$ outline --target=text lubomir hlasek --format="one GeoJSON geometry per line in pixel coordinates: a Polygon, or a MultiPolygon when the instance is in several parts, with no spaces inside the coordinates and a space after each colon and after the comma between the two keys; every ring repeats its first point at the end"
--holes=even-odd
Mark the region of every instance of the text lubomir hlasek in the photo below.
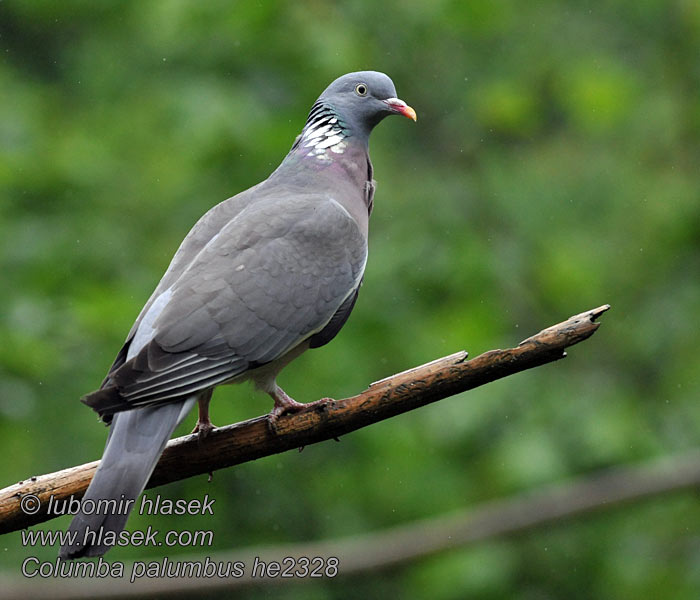
{"type": "MultiPolygon", "coordinates": [[[[127,514],[135,505],[135,499],[125,498],[123,493],[119,499],[90,499],[82,501],[72,496],[63,500],[56,500],[52,495],[49,499],[47,513],[51,515],[62,515],[69,514],[74,515],[80,512],[84,514],[127,514]]],[[[144,515],[213,515],[213,507],[215,500],[207,494],[201,499],[192,499],[188,500],[182,499],[173,500],[168,498],[162,498],[159,493],[155,498],[151,498],[144,494],[138,506],[138,514],[144,515]]]]}

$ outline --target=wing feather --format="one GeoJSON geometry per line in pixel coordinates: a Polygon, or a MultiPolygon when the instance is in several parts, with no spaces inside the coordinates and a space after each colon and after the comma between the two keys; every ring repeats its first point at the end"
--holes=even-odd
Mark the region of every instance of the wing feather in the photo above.
{"type": "Polygon", "coordinates": [[[363,274],[367,251],[365,238],[356,222],[334,201],[326,197],[296,195],[282,200],[273,197],[249,204],[204,245],[189,264],[167,289],[169,295],[160,312],[148,321],[153,333],[151,338],[135,355],[111,372],[101,390],[83,399],[105,418],[120,410],[184,397],[237,377],[247,370],[278,359],[304,341],[323,330],[344,305],[341,327],[352,305],[363,274]],[[118,394],[104,392],[112,387],[118,394]]]}

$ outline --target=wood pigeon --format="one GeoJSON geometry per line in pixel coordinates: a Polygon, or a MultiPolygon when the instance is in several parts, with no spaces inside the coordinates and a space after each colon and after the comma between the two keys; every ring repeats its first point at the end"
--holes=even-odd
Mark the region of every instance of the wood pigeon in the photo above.
{"type": "Polygon", "coordinates": [[[392,80],[382,72],[368,71],[345,74],[330,84],[313,105],[303,130],[278,168],[265,181],[218,204],[201,217],[179,247],[166,272],[136,320],[99,390],[81,399],[111,425],[101,462],[84,496],[82,507],[90,500],[90,510],[79,512],[72,521],[60,557],[101,556],[116,542],[129,514],[94,514],[100,500],[135,500],[144,488],[170,436],[197,401],[200,407],[196,430],[202,438],[212,427],[207,408],[214,386],[250,380],[275,400],[271,420],[307,405],[292,400],[275,382],[282,368],[306,350],[327,344],[344,325],[355,303],[367,260],[368,223],[374,194],[373,170],[368,151],[369,132],[387,115],[398,114],[417,120],[415,111],[398,98],[392,80]]]}

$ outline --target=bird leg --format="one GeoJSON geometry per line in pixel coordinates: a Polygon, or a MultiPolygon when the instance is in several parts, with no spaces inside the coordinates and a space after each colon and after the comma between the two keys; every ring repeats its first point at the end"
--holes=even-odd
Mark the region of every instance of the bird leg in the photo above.
{"type": "Polygon", "coordinates": [[[276,432],[276,424],[279,417],[289,413],[295,413],[305,409],[321,406],[325,406],[334,400],[330,398],[324,398],[308,403],[301,403],[296,401],[284,392],[276,383],[273,392],[268,392],[274,401],[274,405],[273,409],[269,414],[269,423],[272,430],[276,432]]]}
{"type": "Polygon", "coordinates": [[[198,440],[201,441],[207,437],[208,435],[215,427],[212,423],[209,416],[209,404],[212,396],[213,390],[208,390],[199,395],[198,400],[198,420],[196,425],[192,432],[192,434],[198,433],[198,440]]]}

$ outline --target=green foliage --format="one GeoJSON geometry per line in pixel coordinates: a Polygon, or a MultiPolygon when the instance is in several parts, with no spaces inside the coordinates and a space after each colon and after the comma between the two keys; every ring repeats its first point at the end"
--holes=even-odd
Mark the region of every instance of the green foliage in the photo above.
{"type": "MultiPolygon", "coordinates": [[[[214,529],[214,546],[198,552],[354,535],[447,512],[605,467],[679,452],[697,445],[700,434],[697,322],[700,306],[699,178],[700,150],[700,4],[691,0],[632,2],[413,2],[281,3],[0,1],[0,388],[0,474],[4,484],[98,458],[107,432],[77,399],[97,387],[133,321],[189,228],[210,206],[266,177],[284,157],[316,96],[334,77],[368,67],[390,73],[402,98],[418,110],[418,124],[390,118],[373,135],[372,152],[378,184],[365,283],[355,313],[336,341],[297,360],[281,377],[281,385],[299,400],[354,394],[373,380],[463,348],[472,354],[516,343],[545,326],[606,302],[613,307],[596,337],[570,352],[570,358],[359,431],[343,439],[219,472],[210,485],[198,477],[156,491],[173,498],[216,497],[215,517],[132,517],[130,529],[214,529]]],[[[282,592],[288,598],[373,597],[434,598],[698,598],[698,502],[684,495],[651,501],[586,520],[441,555],[386,573],[282,592]]],[[[214,423],[223,424],[265,413],[270,400],[245,386],[217,391],[212,407],[214,423]]],[[[52,560],[57,548],[21,548],[19,534],[8,534],[0,548],[0,567],[14,574],[28,552],[52,560]]],[[[162,548],[113,549],[111,560],[163,555],[162,548]]],[[[46,529],[66,528],[66,517],[45,524],[46,529]]]]}

